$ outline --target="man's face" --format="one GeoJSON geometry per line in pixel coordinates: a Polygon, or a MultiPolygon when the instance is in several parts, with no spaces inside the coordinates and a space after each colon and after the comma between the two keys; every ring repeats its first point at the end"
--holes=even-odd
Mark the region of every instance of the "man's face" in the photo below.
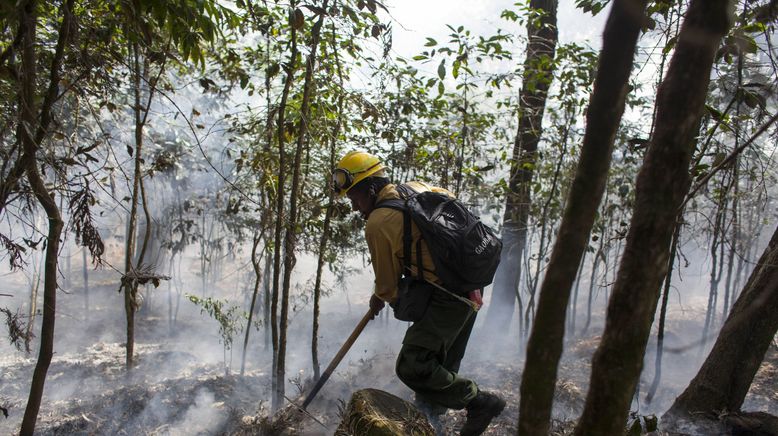
{"type": "Polygon", "coordinates": [[[356,190],[351,189],[347,194],[352,204],[352,210],[359,211],[363,219],[367,219],[370,213],[372,212],[374,204],[370,196],[363,192],[356,190]]]}

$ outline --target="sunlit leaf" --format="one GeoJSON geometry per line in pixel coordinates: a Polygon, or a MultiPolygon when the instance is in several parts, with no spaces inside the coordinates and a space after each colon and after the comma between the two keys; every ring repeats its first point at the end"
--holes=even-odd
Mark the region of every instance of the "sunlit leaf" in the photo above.
{"type": "Polygon", "coordinates": [[[675,46],[677,42],[678,37],[674,36],[666,43],[663,49],[663,54],[668,54],[675,46]]]}

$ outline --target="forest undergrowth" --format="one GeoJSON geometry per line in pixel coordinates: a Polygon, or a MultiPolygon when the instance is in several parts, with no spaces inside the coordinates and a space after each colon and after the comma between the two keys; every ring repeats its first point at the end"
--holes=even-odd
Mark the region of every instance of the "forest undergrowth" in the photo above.
{"type": "MultiPolygon", "coordinates": [[[[288,400],[300,404],[311,385],[310,370],[301,368],[291,382],[286,407],[273,416],[270,412],[270,378],[261,348],[252,355],[244,377],[215,358],[203,356],[205,349],[186,344],[213,342],[212,334],[204,334],[212,320],[202,316],[181,316],[173,332],[167,328],[167,319],[151,314],[142,315],[137,347],[137,364],[129,373],[124,370],[124,344],[120,341],[121,324],[110,305],[94,303],[89,322],[67,313],[77,313],[78,308],[66,303],[62,308],[61,325],[64,341],[71,343],[68,351],[55,352],[51,367],[37,433],[42,435],[103,434],[159,435],[168,434],[220,434],[237,435],[260,434],[305,435],[333,434],[352,392],[369,387],[384,390],[412,402],[414,394],[394,377],[394,362],[404,326],[385,314],[373,323],[373,334],[388,336],[387,347],[379,346],[367,336],[357,343],[305,413],[299,412],[288,400]],[[290,409],[290,420],[269,427],[267,419],[276,417],[290,409]]],[[[497,392],[508,400],[508,406],[489,428],[486,435],[514,434],[518,423],[519,383],[523,362],[522,353],[498,348],[478,329],[474,334],[461,371],[478,382],[481,388],[497,392]]],[[[571,434],[584,405],[592,355],[600,340],[598,329],[590,329],[590,334],[570,338],[559,370],[551,432],[556,435],[571,434]]],[[[0,363],[4,369],[0,389],[0,406],[9,410],[9,417],[0,419],[0,433],[11,434],[18,425],[26,400],[26,381],[35,363],[33,357],[10,351],[4,353],[0,363]]],[[[778,414],[778,348],[773,344],[753,383],[743,409],[778,414]]],[[[661,413],[684,386],[686,378],[669,376],[652,405],[642,404],[635,412],[642,414],[661,413]]],[[[673,352],[670,345],[667,374],[687,362],[686,372],[693,373],[702,354],[695,349],[673,352]]],[[[450,410],[440,419],[445,434],[455,434],[465,419],[465,411],[450,410]]],[[[686,321],[668,322],[668,338],[682,337],[682,330],[691,327],[686,321]]],[[[336,324],[346,326],[356,322],[357,314],[342,313],[337,317],[328,317],[336,324]]],[[[333,335],[322,347],[330,353],[339,347],[339,337],[333,335]]],[[[101,294],[110,299],[112,294],[106,286],[101,294]]],[[[641,393],[651,381],[641,380],[641,393]]]]}

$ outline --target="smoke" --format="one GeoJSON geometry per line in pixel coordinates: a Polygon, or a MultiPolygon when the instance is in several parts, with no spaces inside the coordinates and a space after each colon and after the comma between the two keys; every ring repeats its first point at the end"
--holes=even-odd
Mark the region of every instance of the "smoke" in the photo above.
{"type": "Polygon", "coordinates": [[[170,436],[183,436],[197,434],[214,434],[216,430],[220,428],[227,417],[222,407],[223,403],[216,403],[214,394],[206,390],[198,391],[194,400],[194,404],[185,412],[183,417],[171,425],[169,429],[170,436]]]}
{"type": "MultiPolygon", "coordinates": [[[[145,301],[136,318],[136,349],[138,364],[126,378],[124,366],[125,323],[122,294],[117,292],[119,273],[109,269],[95,270],[87,264],[89,281],[88,310],[79,249],[68,239],[61,256],[72,260],[60,264],[62,283],[58,301],[55,354],[46,387],[41,424],[44,433],[65,428],[62,416],[86,416],[74,428],[94,429],[95,422],[107,422],[99,429],[112,429],[108,422],[129,422],[140,431],[156,430],[176,434],[214,433],[225,425],[232,409],[252,416],[270,401],[269,386],[272,352],[264,343],[264,326],[251,332],[247,360],[247,377],[232,384],[241,359],[243,332],[234,338],[232,349],[226,349],[216,321],[182,296],[186,294],[205,295],[239,305],[246,303],[251,276],[246,241],[239,242],[203,290],[199,247],[192,245],[178,255],[175,270],[176,285],[144,288],[145,301]],[[169,301],[174,319],[169,319],[169,301]]],[[[644,372],[633,411],[662,414],[698,369],[711,343],[700,346],[702,322],[707,301],[709,262],[704,247],[689,245],[683,251],[690,264],[679,269],[674,281],[665,340],[662,380],[656,399],[647,405],[643,397],[653,378],[656,343],[653,335],[647,348],[644,372]]],[[[372,386],[411,400],[414,394],[394,376],[395,359],[408,324],[395,320],[388,306],[376,320],[370,322],[311,406],[313,412],[328,415],[328,423],[337,420],[337,411],[355,390],[372,386]]],[[[607,290],[613,279],[614,269],[601,269],[595,278],[590,328],[583,332],[591,271],[587,265],[581,273],[576,327],[568,332],[559,371],[554,417],[565,421],[579,416],[588,385],[591,355],[598,343],[604,321],[607,290]]],[[[499,324],[508,333],[502,341],[484,327],[492,293],[488,288],[485,293],[486,306],[479,314],[460,373],[475,380],[483,389],[498,390],[510,398],[505,420],[514,420],[524,355],[516,308],[512,319],[499,324]]],[[[345,265],[351,272],[342,280],[333,272],[325,270],[324,283],[329,291],[321,304],[318,356],[322,372],[367,310],[373,282],[372,268],[358,256],[345,265]]],[[[312,375],[311,352],[312,299],[299,297],[311,292],[310,280],[315,273],[315,257],[301,254],[294,272],[294,306],[290,318],[286,373],[286,393],[293,399],[307,392],[312,375]]],[[[9,407],[10,419],[0,419],[0,433],[16,433],[26,399],[37,343],[33,343],[33,355],[27,356],[1,341],[0,354],[5,377],[0,382],[0,407],[9,407]]],[[[2,293],[14,288],[13,297],[0,297],[0,304],[28,314],[31,277],[16,273],[3,275],[2,293]]],[[[107,237],[107,255],[112,265],[121,265],[124,244],[118,237],[107,237]]],[[[39,318],[32,332],[39,333],[39,318]]]]}

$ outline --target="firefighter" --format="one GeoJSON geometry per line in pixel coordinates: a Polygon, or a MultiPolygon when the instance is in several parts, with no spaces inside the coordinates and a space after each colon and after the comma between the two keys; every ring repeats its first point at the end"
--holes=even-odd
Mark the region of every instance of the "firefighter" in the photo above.
{"type": "MultiPolygon", "coordinates": [[[[476,310],[461,297],[441,289],[442,283],[435,275],[433,261],[417,226],[412,223],[410,262],[403,258],[407,252],[403,242],[404,219],[402,211],[376,206],[381,201],[400,198],[397,188],[386,176],[386,168],[377,156],[361,151],[351,151],[342,158],[333,172],[333,187],[339,196],[348,196],[353,208],[366,220],[365,234],[375,275],[375,288],[369,304],[374,318],[388,302],[393,308],[397,300],[398,286],[410,278],[408,294],[427,290],[430,296],[422,317],[407,329],[396,363],[396,373],[399,379],[416,393],[416,398],[432,416],[444,413],[446,408],[467,410],[467,418],[460,435],[478,435],[483,433],[493,418],[499,415],[505,407],[505,401],[494,393],[479,390],[475,382],[458,374],[459,369],[475,319],[476,310]],[[411,271],[403,271],[403,265],[409,265],[411,271]]],[[[418,182],[405,184],[417,192],[429,190],[451,194],[446,190],[418,182]]]]}

